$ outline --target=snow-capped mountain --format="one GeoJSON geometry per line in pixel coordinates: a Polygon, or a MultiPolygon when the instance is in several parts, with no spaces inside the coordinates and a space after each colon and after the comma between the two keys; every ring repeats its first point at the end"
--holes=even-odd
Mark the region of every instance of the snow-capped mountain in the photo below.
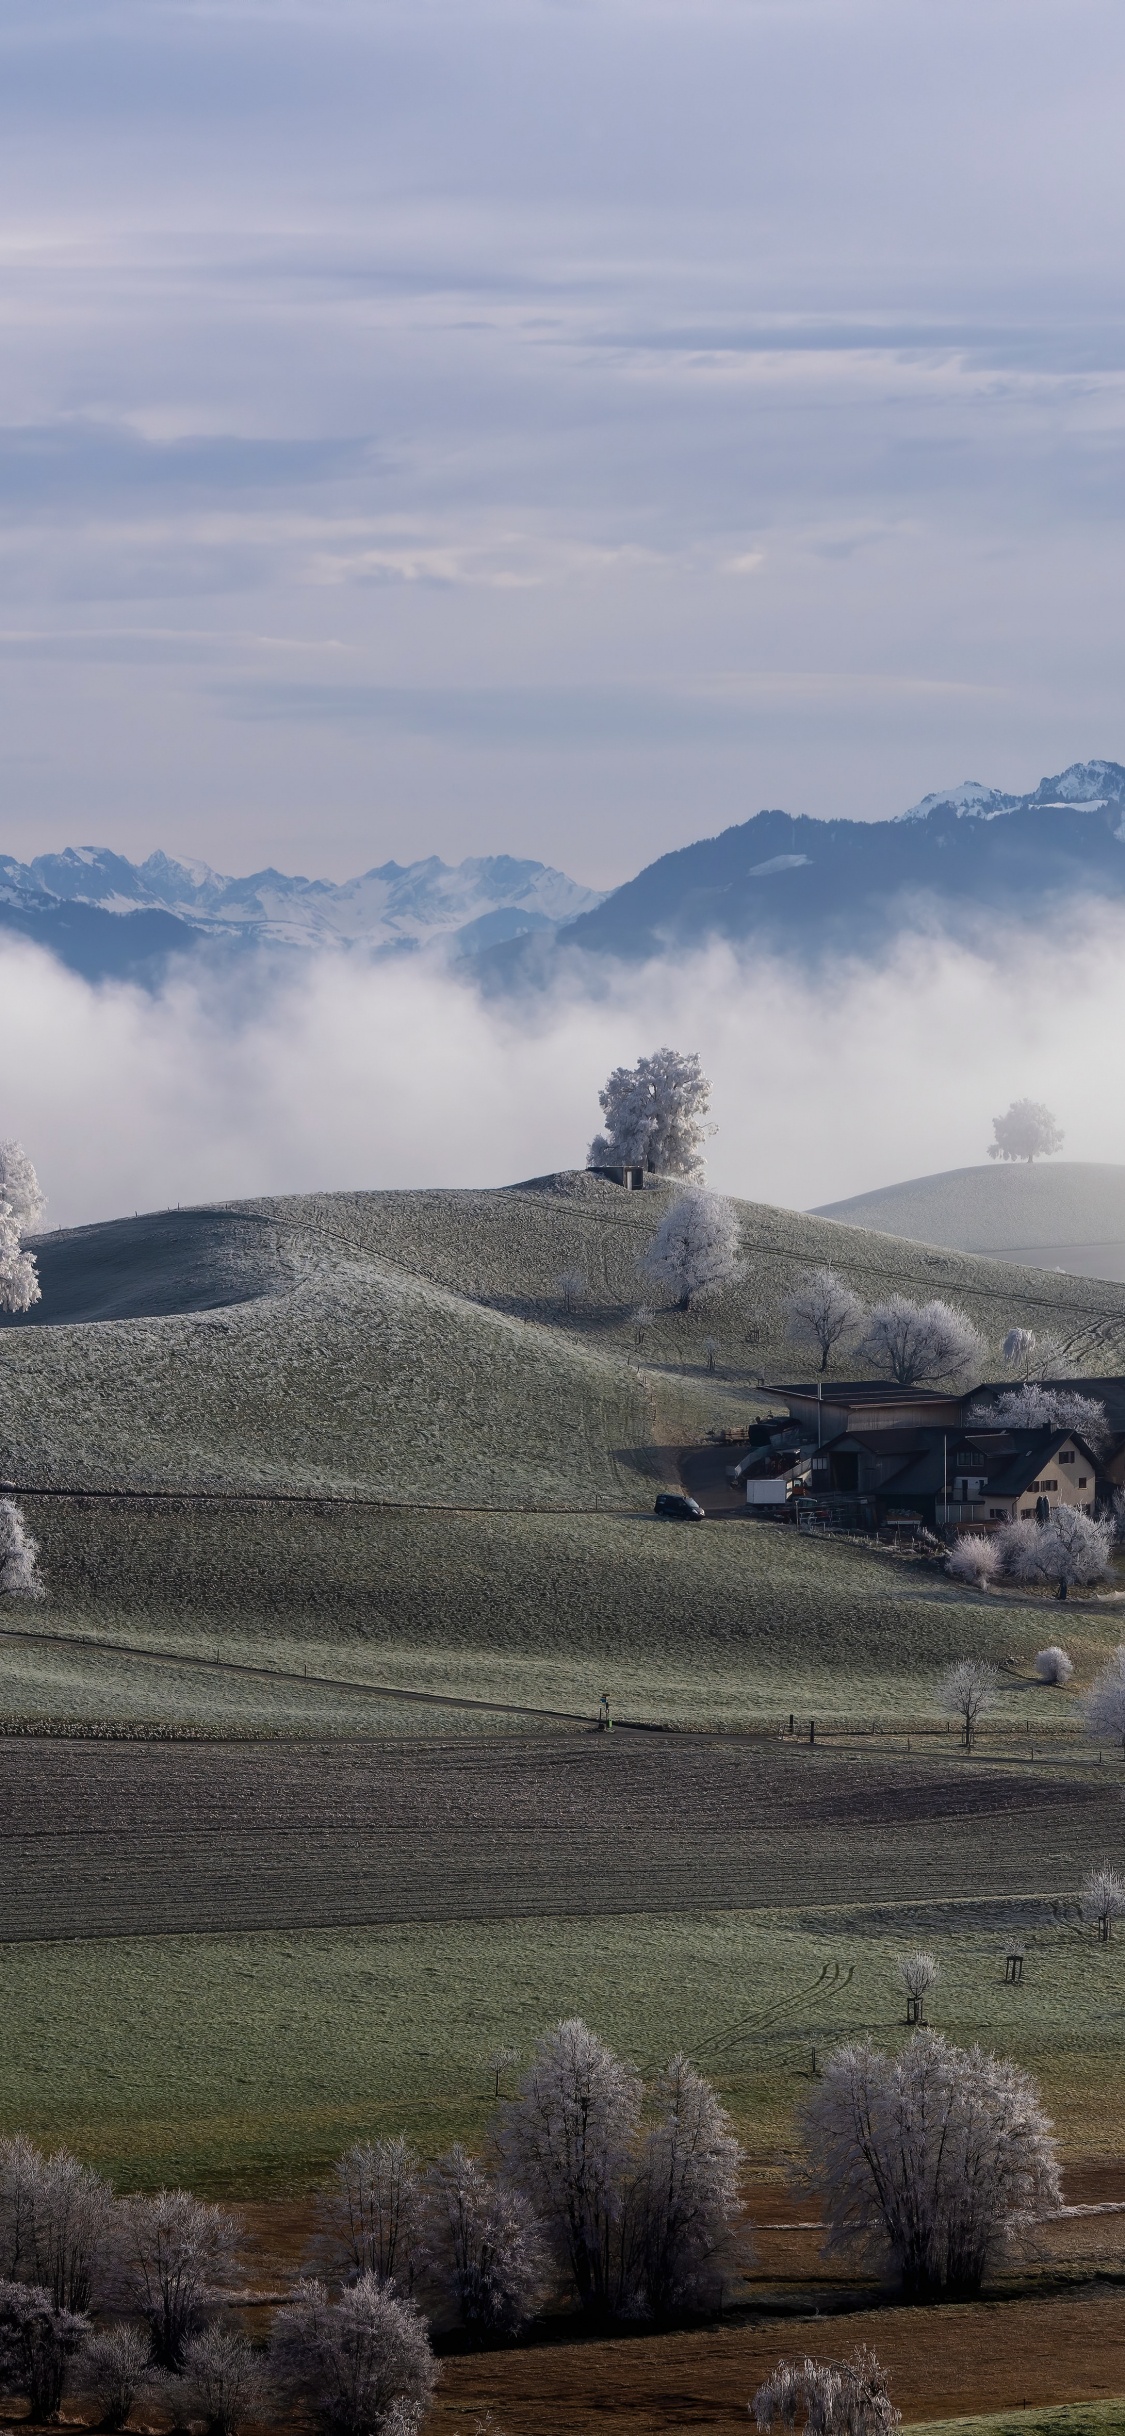
{"type": "Polygon", "coordinates": [[[539,862],[503,856],[470,858],[453,868],[433,856],[406,866],[390,862],[340,884],[266,869],[238,879],[157,851],[138,865],[106,849],[86,847],[38,856],[26,865],[0,855],[0,923],[9,928],[39,921],[64,936],[63,908],[85,934],[95,913],[124,923],[121,947],[141,916],[162,916],[177,928],[161,940],[166,953],[182,930],[184,948],[205,938],[241,946],[267,945],[306,949],[347,943],[381,954],[445,941],[460,955],[564,923],[601,903],[600,895],[539,862]]]}

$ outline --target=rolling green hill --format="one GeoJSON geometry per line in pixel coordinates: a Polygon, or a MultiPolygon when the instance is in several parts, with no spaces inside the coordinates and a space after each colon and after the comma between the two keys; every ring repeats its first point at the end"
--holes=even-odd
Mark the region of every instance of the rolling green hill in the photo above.
{"type": "Polygon", "coordinates": [[[855,1227],[874,1228],[897,1237],[995,1256],[1093,1278],[1125,1281],[1125,1166],[1067,1162],[980,1165],[918,1178],[820,1207],[816,1214],[855,1227]]]}
{"type": "MultiPolygon", "coordinates": [[[[1125,1349],[1125,1290],[930,1249],[761,1205],[741,1205],[744,1275],[691,1313],[662,1312],[637,1346],[638,1257],[665,1203],[665,1187],[634,1197],[587,1175],[562,1175],[503,1191],[323,1195],[152,1217],[55,1239],[54,1284],[66,1324],[9,1328],[0,1347],[0,1459],[42,1541],[50,1598],[43,1610],[5,1613],[0,1714],[166,1721],[211,1730],[414,1730],[495,1724],[487,1711],[395,1707],[377,1688],[588,1714],[603,1687],[631,1714],[703,1725],[785,1712],[913,1714],[930,1703],[935,1666],[967,1646],[1024,1652],[1036,1618],[863,1550],[804,1546],[779,1531],[735,1521],[685,1535],[652,1523],[653,1487],[675,1475],[678,1449],[763,1407],[760,1383],[803,1367],[785,1340],[780,1298],[802,1265],[829,1256],[866,1292],[946,1293],[971,1311],[994,1345],[1013,1320],[1051,1326],[1103,1372],[1125,1349]],[[117,1285],[138,1317],[78,1319],[105,1309],[107,1236],[117,1285]],[[587,1289],[568,1315],[557,1282],[567,1268],[583,1272],[587,1289]],[[245,1299],[207,1307],[227,1275],[245,1299]]],[[[1114,1627],[1109,1614],[1085,1619],[1090,1664],[1114,1627]]]]}

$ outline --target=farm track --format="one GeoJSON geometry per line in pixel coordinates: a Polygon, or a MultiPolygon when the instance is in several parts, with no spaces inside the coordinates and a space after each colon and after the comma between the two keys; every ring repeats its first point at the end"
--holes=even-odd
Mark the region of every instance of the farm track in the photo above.
{"type": "MultiPolygon", "coordinates": [[[[795,1909],[817,1914],[951,1904],[978,1918],[981,1904],[1069,1903],[1092,1850],[1109,1844],[1121,1818],[1117,1788],[941,1761],[859,1757],[691,1737],[599,1737],[589,1732],[476,1743],[131,1744],[0,1742],[0,1942],[522,1917],[795,1909]]],[[[771,2008],[733,2021],[719,2044],[749,2045],[773,2025],[771,2008]]]]}

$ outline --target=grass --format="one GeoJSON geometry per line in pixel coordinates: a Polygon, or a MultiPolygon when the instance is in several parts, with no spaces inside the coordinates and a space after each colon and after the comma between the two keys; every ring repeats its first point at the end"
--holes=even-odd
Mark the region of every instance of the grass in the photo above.
{"type": "Polygon", "coordinates": [[[925,2425],[928,2436],[1120,2436],[1125,2427],[1125,2396],[1102,2402],[1095,2401],[984,2414],[978,2416],[909,2423],[905,2425],[925,2425]]]}
{"type": "Polygon", "coordinates": [[[931,1917],[824,1918],[733,1913],[403,1924],[373,1929],[219,1937],[165,1937],[11,1946],[0,1951],[5,2057],[0,2122],[48,2140],[65,2139],[131,2188],[174,2178],[231,2198],[299,2188],[317,2179],[351,2138],[404,2128],[431,2154],[457,2136],[478,2144],[492,2112],[485,2058],[498,2040],[527,2052],[545,2025],[577,2011],[650,2072],[682,2046],[712,2075],[760,2171],[775,2172],[794,2144],[794,2109],[810,2086],[811,2052],[862,2032],[892,2043],[904,2038],[893,1958],[922,1933],[942,1966],[932,2017],[958,2039],[978,2038],[1036,2071],[1068,2154],[1096,2158],[1125,2150],[1125,2099],[1120,2074],[1125,1945],[1101,1951],[1069,1926],[1044,1920],[1030,1930],[1024,1988],[1005,1988],[997,1929],[943,1931],[931,1917]]]}
{"type": "Polygon", "coordinates": [[[907,1181],[825,1207],[825,1212],[853,1227],[874,1227],[892,1235],[983,1252],[1012,1252],[1035,1245],[1046,1255],[1052,1245],[1063,1253],[1071,1246],[1099,1247],[1119,1256],[1125,1241],[1125,1166],[1054,1161],[1035,1164],[982,1164],[907,1181]]]}
{"type": "MultiPolygon", "coordinates": [[[[0,1638],[0,1714],[147,1718],[282,1731],[395,1727],[394,1705],[357,1712],[354,1698],[302,1681],[315,1675],[591,1715],[604,1688],[619,1714],[676,1725],[748,1724],[788,1713],[896,1719],[932,1713],[939,1669],[967,1649],[1011,1665],[998,1713],[1053,1724],[1076,1715],[1076,1695],[1122,1632],[1117,1606],[1074,1608],[1066,1633],[1078,1666],[1073,1693],[1045,1693],[1031,1681],[1031,1660],[1047,1629],[1039,1606],[981,1597],[927,1566],[742,1520],[694,1531],[674,1530],[642,1512],[582,1515],[380,1511],[367,1508],[24,1499],[52,1595],[42,1610],[6,1609],[3,1624],[45,1636],[34,1642],[0,1638]],[[157,1660],[67,1645],[66,1635],[158,1654],[157,1660]],[[272,1680],[230,1674],[231,1664],[276,1670],[272,1680]]],[[[409,1717],[409,1730],[447,1729],[447,1710],[409,1717]]]]}

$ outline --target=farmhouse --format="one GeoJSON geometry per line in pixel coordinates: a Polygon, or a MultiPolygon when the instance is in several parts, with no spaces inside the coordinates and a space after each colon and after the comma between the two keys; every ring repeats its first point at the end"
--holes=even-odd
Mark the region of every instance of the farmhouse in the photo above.
{"type": "Polygon", "coordinates": [[[961,1396],[873,1382],[798,1383],[773,1390],[789,1406],[789,1423],[763,1423],[752,1429],[750,1446],[729,1477],[745,1485],[748,1506],[784,1509],[789,1519],[863,1529],[919,1523],[933,1530],[972,1528],[989,1530],[1016,1519],[1034,1519],[1062,1504],[1091,1513],[1125,1475],[1125,1416],[1120,1412],[1125,1382],[1080,1381],[1064,1383],[1107,1404],[1119,1433],[1101,1457],[1080,1433],[1060,1427],[1021,1429],[989,1424],[986,1407],[1005,1391],[992,1385],[961,1396]]]}

